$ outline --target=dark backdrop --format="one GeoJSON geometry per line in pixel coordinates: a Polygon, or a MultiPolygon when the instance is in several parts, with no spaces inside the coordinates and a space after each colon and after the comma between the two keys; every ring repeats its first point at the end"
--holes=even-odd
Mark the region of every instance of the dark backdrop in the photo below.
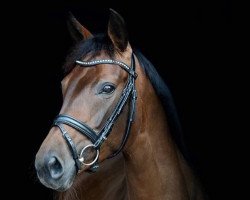
{"type": "MultiPolygon", "coordinates": [[[[139,6],[134,4],[134,1],[117,1],[117,3],[110,3],[106,1],[87,3],[83,1],[71,1],[71,3],[63,1],[36,1],[29,3],[14,3],[8,7],[14,17],[4,16],[9,20],[5,27],[8,32],[7,36],[11,38],[10,53],[11,57],[7,69],[13,78],[6,84],[13,89],[5,92],[9,95],[14,95],[10,116],[16,123],[9,126],[17,137],[13,155],[22,160],[10,165],[13,169],[13,175],[17,174],[16,166],[20,166],[17,173],[24,175],[19,178],[12,177],[18,186],[25,186],[21,193],[25,199],[52,199],[52,192],[37,182],[34,170],[34,161],[35,155],[47,133],[53,119],[59,111],[61,104],[60,82],[62,78],[61,67],[72,43],[66,27],[67,14],[70,10],[91,32],[101,32],[106,30],[110,7],[119,12],[126,21],[132,45],[140,49],[144,54],[154,65],[168,85],[172,92],[184,131],[184,136],[198,174],[211,199],[220,199],[224,197],[228,189],[224,186],[229,185],[230,179],[226,170],[230,164],[227,158],[228,138],[228,120],[230,113],[229,108],[225,103],[230,98],[229,94],[233,87],[230,78],[230,67],[232,63],[232,48],[233,44],[231,2],[226,0],[213,2],[192,0],[188,1],[178,0],[161,3],[157,2],[138,2],[139,6]]],[[[4,99],[9,103],[10,99],[4,99]]]]}

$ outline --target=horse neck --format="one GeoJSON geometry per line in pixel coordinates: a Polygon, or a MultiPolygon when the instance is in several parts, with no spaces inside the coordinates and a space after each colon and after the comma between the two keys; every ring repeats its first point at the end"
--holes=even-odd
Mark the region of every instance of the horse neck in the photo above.
{"type": "Polygon", "coordinates": [[[130,200],[137,199],[149,200],[176,199],[193,199],[192,195],[198,197],[198,193],[200,193],[195,185],[195,179],[192,174],[192,173],[182,155],[173,141],[170,134],[166,116],[163,107],[152,86],[141,67],[137,67],[138,73],[139,74],[136,85],[138,93],[136,117],[128,143],[124,152],[125,160],[125,167],[128,191],[130,200]]]}

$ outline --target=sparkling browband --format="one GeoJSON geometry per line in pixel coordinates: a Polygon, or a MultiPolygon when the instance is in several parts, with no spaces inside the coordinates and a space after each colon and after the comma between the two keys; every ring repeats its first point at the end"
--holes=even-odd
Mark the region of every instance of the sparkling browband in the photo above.
{"type": "Polygon", "coordinates": [[[104,60],[87,61],[82,61],[76,60],[76,63],[84,66],[91,66],[99,64],[116,64],[120,66],[121,67],[135,78],[137,77],[137,75],[134,70],[129,67],[129,66],[122,62],[114,60],[106,59],[102,59],[104,60]]]}

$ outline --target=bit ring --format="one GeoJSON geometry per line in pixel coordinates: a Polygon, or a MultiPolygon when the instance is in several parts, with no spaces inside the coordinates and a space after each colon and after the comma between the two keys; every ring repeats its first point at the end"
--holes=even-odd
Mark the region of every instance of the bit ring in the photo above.
{"type": "Polygon", "coordinates": [[[99,150],[98,149],[95,149],[95,147],[93,144],[88,144],[90,145],[85,146],[81,151],[79,158],[79,160],[83,166],[84,165],[88,166],[92,165],[98,160],[99,156],[99,150]],[[91,162],[89,163],[85,163],[84,161],[84,157],[82,155],[86,149],[88,149],[89,148],[93,148],[96,150],[96,155],[95,159],[91,162]]]}

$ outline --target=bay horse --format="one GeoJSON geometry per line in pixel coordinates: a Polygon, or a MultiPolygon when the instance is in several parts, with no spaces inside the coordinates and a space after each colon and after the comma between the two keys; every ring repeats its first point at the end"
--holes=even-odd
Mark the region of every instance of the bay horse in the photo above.
{"type": "Polygon", "coordinates": [[[36,155],[35,166],[40,182],[47,187],[57,191],[56,198],[60,200],[74,199],[79,200],[178,200],[195,199],[200,200],[206,198],[198,180],[186,160],[180,144],[180,127],[172,99],[169,90],[151,63],[138,51],[133,50],[128,40],[128,35],[123,18],[118,13],[111,9],[107,33],[94,35],[77,21],[74,16],[70,16],[70,33],[76,42],[76,46],[66,60],[64,67],[66,74],[62,81],[63,104],[59,114],[55,119],[51,129],[36,155]]]}

